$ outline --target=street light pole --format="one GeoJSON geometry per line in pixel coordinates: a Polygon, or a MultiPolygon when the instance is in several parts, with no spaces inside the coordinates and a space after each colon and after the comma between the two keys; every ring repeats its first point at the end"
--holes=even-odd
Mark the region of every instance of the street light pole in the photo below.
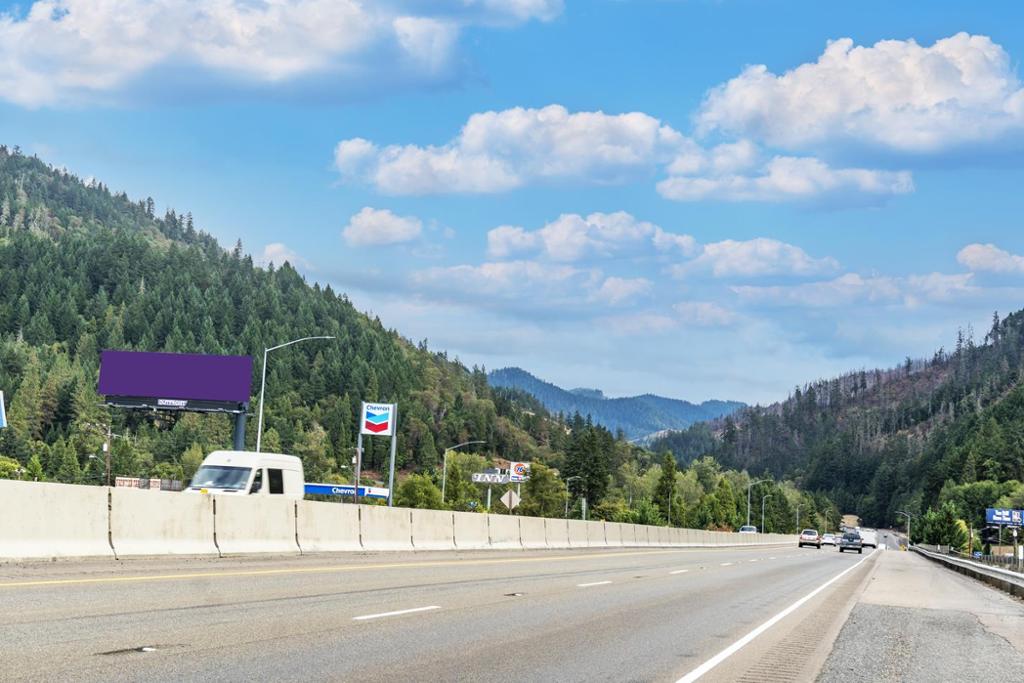
{"type": "Polygon", "coordinates": [[[796,509],[796,530],[799,534],[801,531],[799,523],[800,513],[800,509],[803,505],[802,502],[801,504],[797,504],[796,509]]]}
{"type": "Polygon", "coordinates": [[[445,500],[446,482],[447,478],[446,474],[447,470],[447,457],[448,453],[464,446],[475,444],[483,444],[487,441],[479,440],[472,441],[467,441],[445,449],[443,459],[442,493],[442,504],[445,500]]]}
{"type": "Polygon", "coordinates": [[[768,481],[770,479],[760,479],[762,480],[753,481],[748,484],[747,507],[747,518],[746,525],[749,526],[750,524],[751,510],[751,490],[754,485],[768,481]]]}
{"type": "Polygon", "coordinates": [[[912,546],[911,536],[911,518],[914,516],[910,513],[902,511],[895,511],[897,514],[905,516],[907,519],[907,544],[908,550],[912,546]]]}
{"type": "Polygon", "coordinates": [[[308,340],[317,340],[336,339],[332,336],[313,336],[293,340],[282,344],[264,349],[263,360],[263,364],[261,374],[261,381],[260,396],[258,416],[258,426],[256,448],[256,453],[261,452],[261,442],[263,427],[263,414],[267,364],[267,357],[269,352],[308,340]]]}
{"type": "Polygon", "coordinates": [[[762,509],[760,533],[765,533],[765,508],[766,500],[771,497],[771,493],[762,496],[762,509]]]}
{"type": "Polygon", "coordinates": [[[567,520],[568,516],[568,508],[569,496],[568,485],[571,480],[576,479],[582,479],[582,476],[569,476],[565,481],[567,491],[567,495],[565,501],[565,511],[564,516],[567,520]]]}

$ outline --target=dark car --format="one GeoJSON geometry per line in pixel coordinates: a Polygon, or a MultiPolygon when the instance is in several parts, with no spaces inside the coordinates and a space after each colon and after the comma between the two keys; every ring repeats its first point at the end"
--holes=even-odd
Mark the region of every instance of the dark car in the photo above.
{"type": "Polygon", "coordinates": [[[842,552],[846,550],[856,550],[859,554],[863,552],[862,538],[858,532],[854,531],[846,531],[839,540],[839,551],[842,552]]]}

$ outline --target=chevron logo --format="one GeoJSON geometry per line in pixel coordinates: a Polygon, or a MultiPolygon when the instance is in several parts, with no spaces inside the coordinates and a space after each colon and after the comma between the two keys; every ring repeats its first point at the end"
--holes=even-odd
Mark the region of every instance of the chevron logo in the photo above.
{"type": "Polygon", "coordinates": [[[392,418],[394,407],[389,404],[364,404],[364,413],[363,418],[362,433],[367,434],[391,434],[393,431],[393,425],[392,418]]]}
{"type": "Polygon", "coordinates": [[[390,411],[380,413],[376,413],[368,409],[365,418],[365,428],[369,431],[375,433],[381,433],[389,430],[390,422],[390,411]]]}

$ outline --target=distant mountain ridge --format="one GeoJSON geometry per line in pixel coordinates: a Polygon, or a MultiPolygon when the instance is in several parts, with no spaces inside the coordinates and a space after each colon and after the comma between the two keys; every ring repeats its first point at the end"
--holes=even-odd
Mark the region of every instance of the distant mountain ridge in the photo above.
{"type": "Polygon", "coordinates": [[[491,371],[487,377],[493,386],[519,389],[532,395],[553,413],[590,415],[593,421],[613,431],[621,429],[630,439],[641,438],[659,431],[684,429],[697,422],[712,420],[729,415],[744,407],[743,403],[733,401],[709,400],[700,404],[648,394],[619,398],[606,398],[601,390],[592,388],[579,388],[567,390],[540,379],[520,368],[512,367],[491,371]]]}

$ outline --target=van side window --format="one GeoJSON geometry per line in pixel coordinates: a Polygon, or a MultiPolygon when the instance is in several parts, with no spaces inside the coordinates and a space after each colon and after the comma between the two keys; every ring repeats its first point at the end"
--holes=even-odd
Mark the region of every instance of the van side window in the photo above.
{"type": "Polygon", "coordinates": [[[252,484],[248,493],[252,494],[259,493],[262,488],[262,476],[263,470],[260,468],[256,469],[252,484]]]}
{"type": "Polygon", "coordinates": [[[281,469],[268,469],[269,494],[284,494],[283,473],[281,469]]]}

